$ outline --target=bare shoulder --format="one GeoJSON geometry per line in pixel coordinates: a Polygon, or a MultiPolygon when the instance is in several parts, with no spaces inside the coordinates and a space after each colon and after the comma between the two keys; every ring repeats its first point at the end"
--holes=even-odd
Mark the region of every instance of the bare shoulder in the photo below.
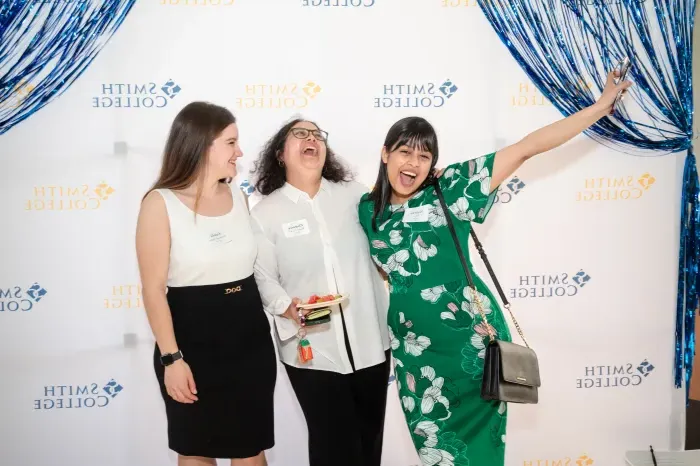
{"type": "Polygon", "coordinates": [[[169,226],[167,210],[165,200],[159,192],[152,191],[146,195],[141,204],[138,219],[137,230],[137,234],[142,234],[148,232],[152,232],[157,234],[165,232],[169,232],[169,226]]]}
{"type": "Polygon", "coordinates": [[[153,190],[146,195],[141,204],[141,212],[155,212],[161,210],[165,212],[166,208],[165,200],[159,191],[153,190]]]}

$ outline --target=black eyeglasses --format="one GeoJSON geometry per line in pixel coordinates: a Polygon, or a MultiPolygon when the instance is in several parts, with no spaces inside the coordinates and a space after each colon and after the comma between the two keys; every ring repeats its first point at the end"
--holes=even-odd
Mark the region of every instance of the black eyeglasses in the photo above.
{"type": "Polygon", "coordinates": [[[311,130],[304,128],[294,128],[289,132],[295,137],[300,139],[304,139],[308,138],[309,134],[313,134],[316,139],[321,141],[326,142],[328,138],[328,132],[321,130],[311,130]]]}

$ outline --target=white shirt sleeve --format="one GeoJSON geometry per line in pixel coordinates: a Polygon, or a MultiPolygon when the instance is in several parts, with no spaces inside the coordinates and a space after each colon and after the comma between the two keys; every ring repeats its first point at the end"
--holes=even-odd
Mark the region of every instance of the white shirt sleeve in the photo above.
{"type": "Polygon", "coordinates": [[[292,301],[280,284],[274,244],[269,240],[260,224],[255,216],[251,213],[251,226],[258,245],[258,254],[254,266],[254,274],[259,290],[265,311],[273,315],[280,340],[285,341],[295,336],[299,330],[295,321],[282,316],[292,301]]]}

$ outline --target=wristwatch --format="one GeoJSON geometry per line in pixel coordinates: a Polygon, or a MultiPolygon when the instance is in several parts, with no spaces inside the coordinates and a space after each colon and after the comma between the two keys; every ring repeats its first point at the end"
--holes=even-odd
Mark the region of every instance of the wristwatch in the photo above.
{"type": "Polygon", "coordinates": [[[160,360],[162,365],[164,366],[168,366],[172,364],[176,361],[183,358],[183,356],[182,351],[178,350],[178,351],[174,353],[170,353],[161,355],[160,360]]]}

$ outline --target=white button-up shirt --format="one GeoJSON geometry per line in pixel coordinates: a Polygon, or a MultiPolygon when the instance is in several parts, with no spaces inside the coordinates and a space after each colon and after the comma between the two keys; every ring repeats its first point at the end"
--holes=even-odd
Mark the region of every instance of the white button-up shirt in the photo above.
{"type": "Polygon", "coordinates": [[[344,374],[351,373],[352,369],[345,345],[343,327],[339,305],[332,306],[331,322],[305,328],[314,356],[312,360],[303,364],[298,361],[298,324],[282,316],[295,296],[305,303],[311,295],[346,294],[349,298],[341,304],[356,371],[385,361],[385,352],[390,346],[387,327],[388,293],[385,283],[371,259],[367,239],[359,223],[357,206],[366,189],[358,182],[334,183],[323,179],[319,191],[313,198],[288,183],[260,201],[251,209],[252,227],[258,241],[258,255],[255,266],[255,276],[266,311],[274,315],[281,360],[289,366],[330,371],[344,374]]]}

